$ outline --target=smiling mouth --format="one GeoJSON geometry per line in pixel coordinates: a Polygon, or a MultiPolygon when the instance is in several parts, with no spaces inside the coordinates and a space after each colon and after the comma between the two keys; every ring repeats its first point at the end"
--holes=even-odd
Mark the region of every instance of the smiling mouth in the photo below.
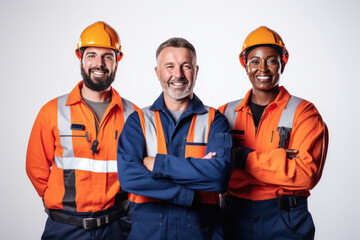
{"type": "Polygon", "coordinates": [[[184,86],[188,84],[188,81],[184,80],[181,81],[177,80],[173,80],[168,82],[170,86],[171,85],[172,85],[176,87],[180,87],[184,86]]]}
{"type": "Polygon", "coordinates": [[[102,75],[106,73],[104,72],[96,71],[92,71],[92,73],[98,75],[102,75]]]}
{"type": "Polygon", "coordinates": [[[261,81],[267,81],[272,79],[272,76],[256,76],[257,79],[261,81]]]}
{"type": "Polygon", "coordinates": [[[170,84],[177,86],[182,86],[186,84],[185,82],[175,82],[170,84]]]}
{"type": "Polygon", "coordinates": [[[101,76],[109,72],[107,69],[95,68],[91,68],[93,69],[89,69],[89,72],[92,74],[99,76],[101,76]]]}

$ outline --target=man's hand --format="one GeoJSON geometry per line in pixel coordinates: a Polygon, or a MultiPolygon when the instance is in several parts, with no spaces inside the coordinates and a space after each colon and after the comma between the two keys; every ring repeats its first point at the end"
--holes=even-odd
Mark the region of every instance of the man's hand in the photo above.
{"type": "Polygon", "coordinates": [[[210,152],[205,156],[204,155],[203,159],[212,159],[212,157],[216,156],[216,152],[210,152]]]}
{"type": "Polygon", "coordinates": [[[155,159],[155,157],[145,157],[143,160],[143,164],[147,169],[147,171],[148,169],[151,173],[153,170],[155,159]]]}
{"type": "Polygon", "coordinates": [[[298,156],[299,151],[295,149],[285,149],[286,153],[286,157],[290,159],[297,158],[299,158],[299,154],[298,156]]]}

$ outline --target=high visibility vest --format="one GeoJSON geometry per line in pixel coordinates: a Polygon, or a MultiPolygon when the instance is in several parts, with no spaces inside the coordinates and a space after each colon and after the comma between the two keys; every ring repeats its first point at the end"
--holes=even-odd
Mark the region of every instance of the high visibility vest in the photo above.
{"type": "MultiPolygon", "coordinates": [[[[63,152],[62,158],[55,155],[55,163],[57,168],[63,170],[65,192],[62,200],[63,206],[65,210],[73,211],[77,211],[75,197],[76,199],[76,176],[75,171],[78,170],[94,173],[117,173],[117,160],[98,160],[75,156],[73,146],[73,135],[71,125],[72,127],[71,114],[71,106],[66,105],[69,95],[69,94],[58,97],[57,120],[57,124],[60,136],[60,141],[63,152]]],[[[123,111],[124,123],[127,118],[134,110],[133,104],[128,100],[121,98],[123,106],[123,111]]]]}
{"type": "MultiPolygon", "coordinates": [[[[208,112],[201,114],[194,114],[188,132],[185,151],[185,157],[203,158],[205,156],[210,128],[215,116],[215,109],[210,107],[205,107],[208,112]]],[[[167,154],[167,148],[162,124],[159,111],[152,111],[148,107],[137,111],[139,114],[140,121],[145,139],[146,149],[146,156],[155,157],[157,153],[162,154],[167,154]]],[[[214,204],[219,204],[219,194],[214,192],[196,191],[195,192],[193,203],[214,204]]],[[[154,202],[166,202],[164,201],[139,195],[131,194],[130,197],[130,201],[137,203],[154,202]]],[[[203,160],[207,162],[207,159],[203,160]]]]}
{"type": "MultiPolygon", "coordinates": [[[[283,110],[279,121],[277,130],[278,130],[280,138],[279,143],[279,148],[285,148],[287,142],[289,138],[291,132],[295,114],[295,112],[299,104],[303,99],[293,96],[291,96],[286,106],[283,110]]],[[[239,121],[236,121],[238,113],[235,109],[236,109],[244,99],[241,99],[228,103],[224,113],[228,120],[232,130],[239,129],[239,121]]]]}

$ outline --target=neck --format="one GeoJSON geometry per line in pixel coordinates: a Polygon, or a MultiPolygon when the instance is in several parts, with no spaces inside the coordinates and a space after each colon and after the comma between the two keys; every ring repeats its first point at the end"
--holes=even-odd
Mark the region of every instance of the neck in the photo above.
{"type": "Polygon", "coordinates": [[[268,91],[258,91],[253,89],[251,97],[251,101],[256,104],[262,106],[267,105],[273,102],[276,98],[279,92],[279,90],[278,86],[268,91]]]}
{"type": "Polygon", "coordinates": [[[82,97],[91,101],[96,102],[105,102],[109,100],[110,96],[110,87],[107,89],[103,91],[95,91],[88,88],[87,88],[84,83],[81,89],[81,93],[82,97]]]}
{"type": "Polygon", "coordinates": [[[174,99],[170,97],[165,93],[164,94],[164,100],[166,108],[173,111],[183,111],[187,109],[193,97],[193,95],[188,96],[182,99],[174,99]]]}

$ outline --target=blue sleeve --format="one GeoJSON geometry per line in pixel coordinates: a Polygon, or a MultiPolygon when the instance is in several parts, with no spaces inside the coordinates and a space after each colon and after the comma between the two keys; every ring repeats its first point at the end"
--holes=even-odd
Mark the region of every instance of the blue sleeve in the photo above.
{"type": "Polygon", "coordinates": [[[177,157],[173,155],[169,155],[157,154],[155,160],[154,168],[152,173],[155,178],[162,179],[162,178],[166,179],[170,178],[174,182],[193,190],[209,191],[214,192],[225,192],[227,189],[227,185],[230,178],[232,165],[231,160],[231,154],[232,142],[229,125],[226,117],[217,111],[215,117],[210,129],[208,141],[206,149],[206,154],[210,152],[216,152],[216,156],[211,159],[193,158],[192,157],[186,158],[177,157]]]}
{"type": "Polygon", "coordinates": [[[140,122],[139,117],[137,112],[133,112],[129,117],[125,124],[119,139],[117,153],[118,176],[120,183],[122,189],[128,192],[139,195],[168,201],[175,204],[187,206],[191,206],[193,200],[194,192],[186,187],[171,181],[171,179],[159,179],[152,177],[151,172],[147,170],[143,164],[143,159],[145,156],[145,141],[140,122]]]}

